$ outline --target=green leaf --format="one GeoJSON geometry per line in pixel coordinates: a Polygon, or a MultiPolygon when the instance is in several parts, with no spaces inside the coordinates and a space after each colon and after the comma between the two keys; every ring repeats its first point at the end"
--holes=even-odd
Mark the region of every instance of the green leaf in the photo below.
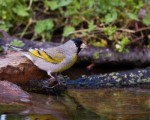
{"type": "Polygon", "coordinates": [[[55,10],[59,8],[59,5],[57,1],[45,1],[45,4],[49,7],[50,7],[51,10],[55,10]]]}
{"type": "Polygon", "coordinates": [[[127,37],[123,37],[121,41],[120,41],[115,45],[115,49],[119,52],[128,52],[128,49],[126,47],[130,42],[130,41],[127,37]]]}
{"type": "Polygon", "coordinates": [[[71,26],[66,26],[63,31],[63,35],[64,37],[68,37],[71,33],[75,31],[75,28],[71,26]]]}
{"type": "Polygon", "coordinates": [[[104,33],[109,36],[113,36],[117,29],[116,26],[109,26],[104,28],[104,33]]]}
{"type": "Polygon", "coordinates": [[[108,13],[105,17],[105,23],[107,24],[115,21],[116,20],[118,15],[117,16],[117,12],[111,12],[113,13],[108,13]]]}
{"type": "Polygon", "coordinates": [[[46,0],[45,3],[45,5],[49,6],[51,10],[55,10],[61,7],[63,7],[68,5],[74,0],[65,0],[57,1],[59,0],[50,1],[46,0]]]}
{"type": "Polygon", "coordinates": [[[137,15],[133,13],[127,13],[127,16],[131,19],[139,21],[137,20],[139,20],[137,15]]]}
{"type": "Polygon", "coordinates": [[[71,21],[72,25],[75,26],[79,25],[82,21],[82,19],[74,18],[72,18],[71,21]]]}
{"type": "Polygon", "coordinates": [[[94,0],[89,0],[87,1],[86,1],[88,8],[93,9],[91,8],[95,5],[93,4],[96,4],[94,0]]]}
{"type": "Polygon", "coordinates": [[[18,15],[22,17],[24,17],[29,16],[28,9],[26,6],[21,5],[17,5],[14,9],[13,7],[13,11],[18,15]]]}
{"type": "Polygon", "coordinates": [[[61,7],[66,6],[73,2],[73,0],[60,0],[59,7],[61,7]]]}
{"type": "Polygon", "coordinates": [[[146,25],[150,25],[150,12],[148,12],[146,16],[143,20],[143,23],[146,25]]]}
{"type": "Polygon", "coordinates": [[[8,22],[3,22],[5,23],[1,23],[0,26],[0,30],[8,31],[12,26],[13,25],[8,22]]]}
{"type": "Polygon", "coordinates": [[[37,34],[40,34],[46,32],[44,31],[48,31],[52,30],[53,26],[54,28],[54,24],[52,20],[51,19],[47,19],[45,20],[41,20],[37,21],[37,22],[34,29],[37,34]]]}
{"type": "Polygon", "coordinates": [[[93,21],[91,21],[88,25],[88,32],[90,32],[96,28],[96,24],[95,26],[93,21]]]}
{"type": "Polygon", "coordinates": [[[110,5],[115,7],[119,6],[124,7],[126,3],[126,2],[119,0],[112,0],[111,2],[110,0],[110,5]]]}
{"type": "Polygon", "coordinates": [[[115,47],[116,51],[121,52],[123,52],[123,48],[120,44],[116,44],[115,47]]]}
{"type": "Polygon", "coordinates": [[[127,37],[123,37],[120,43],[121,46],[125,46],[129,44],[130,42],[130,41],[127,37]]]}
{"type": "Polygon", "coordinates": [[[10,42],[11,47],[12,46],[19,47],[23,47],[25,45],[21,40],[15,39],[14,40],[10,42]]]}
{"type": "Polygon", "coordinates": [[[95,52],[93,55],[93,58],[96,60],[100,58],[100,53],[99,52],[95,52]]]}
{"type": "Polygon", "coordinates": [[[0,46],[0,52],[3,52],[4,51],[4,47],[0,46]]]}

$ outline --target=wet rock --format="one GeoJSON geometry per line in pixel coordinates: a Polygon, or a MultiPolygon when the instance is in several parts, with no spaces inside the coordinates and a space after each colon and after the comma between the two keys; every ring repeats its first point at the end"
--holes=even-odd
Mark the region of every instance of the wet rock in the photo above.
{"type": "Polygon", "coordinates": [[[1,90],[0,97],[0,113],[16,113],[21,112],[25,110],[32,104],[30,100],[31,98],[31,96],[20,88],[20,87],[15,84],[11,83],[7,81],[0,81],[0,92],[1,90]]]}
{"type": "Polygon", "coordinates": [[[0,81],[0,92],[1,90],[0,97],[0,104],[8,104],[17,103],[21,104],[22,103],[29,104],[31,103],[30,100],[31,97],[30,96],[27,92],[24,91],[18,86],[17,85],[7,81],[0,81]]]}
{"type": "Polygon", "coordinates": [[[9,50],[7,55],[5,55],[1,56],[0,59],[0,80],[7,80],[12,82],[18,84],[22,85],[27,83],[30,80],[37,80],[42,79],[47,77],[47,76],[46,72],[43,71],[39,69],[34,65],[33,64],[31,61],[26,58],[27,57],[22,56],[21,52],[10,51],[9,50]]]}

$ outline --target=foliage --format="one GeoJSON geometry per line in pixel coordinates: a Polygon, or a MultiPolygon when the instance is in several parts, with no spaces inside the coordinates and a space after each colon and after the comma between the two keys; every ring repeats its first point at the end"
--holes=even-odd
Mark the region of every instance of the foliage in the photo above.
{"type": "Polygon", "coordinates": [[[150,22],[150,14],[149,9],[150,2],[147,0],[110,0],[53,0],[0,0],[0,29],[7,31],[12,34],[20,37],[29,38],[33,40],[48,40],[55,39],[55,37],[59,36],[59,38],[67,38],[80,37],[86,40],[91,44],[97,46],[103,47],[109,46],[115,49],[120,52],[127,51],[127,47],[134,41],[141,37],[141,39],[137,42],[146,43],[144,38],[148,38],[144,31],[145,29],[149,30],[150,22]]]}
{"type": "Polygon", "coordinates": [[[19,47],[23,47],[25,45],[21,40],[15,39],[12,41],[11,41],[10,45],[12,46],[19,47]]]}
{"type": "Polygon", "coordinates": [[[143,19],[143,23],[146,25],[150,25],[150,11],[148,11],[147,16],[143,19]]]}
{"type": "Polygon", "coordinates": [[[52,32],[54,25],[52,20],[50,19],[44,19],[46,20],[41,20],[37,21],[35,26],[34,30],[36,34],[42,35],[43,39],[45,39],[46,35],[49,39],[51,36],[50,32],[51,33],[52,32]]]}

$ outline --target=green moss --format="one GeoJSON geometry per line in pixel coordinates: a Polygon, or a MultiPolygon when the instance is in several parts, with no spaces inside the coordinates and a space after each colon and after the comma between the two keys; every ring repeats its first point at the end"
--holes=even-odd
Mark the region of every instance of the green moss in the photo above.
{"type": "Polygon", "coordinates": [[[24,105],[18,104],[0,104],[0,113],[17,113],[23,111],[21,110],[25,110],[25,108],[28,108],[24,105]]]}
{"type": "Polygon", "coordinates": [[[99,52],[95,52],[93,55],[94,60],[95,59],[99,59],[100,57],[100,53],[99,52]]]}

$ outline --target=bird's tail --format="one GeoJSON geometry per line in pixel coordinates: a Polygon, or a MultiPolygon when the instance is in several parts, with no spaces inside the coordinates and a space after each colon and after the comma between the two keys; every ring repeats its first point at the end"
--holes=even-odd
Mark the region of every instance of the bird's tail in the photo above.
{"type": "Polygon", "coordinates": [[[25,52],[25,50],[21,48],[16,47],[9,44],[7,44],[7,47],[10,48],[15,51],[22,51],[21,55],[26,57],[33,62],[35,61],[35,57],[34,56],[30,56],[32,55],[28,52],[25,52]]]}
{"type": "Polygon", "coordinates": [[[22,55],[26,57],[33,62],[35,61],[35,58],[32,56],[27,52],[23,52],[22,55]]]}

